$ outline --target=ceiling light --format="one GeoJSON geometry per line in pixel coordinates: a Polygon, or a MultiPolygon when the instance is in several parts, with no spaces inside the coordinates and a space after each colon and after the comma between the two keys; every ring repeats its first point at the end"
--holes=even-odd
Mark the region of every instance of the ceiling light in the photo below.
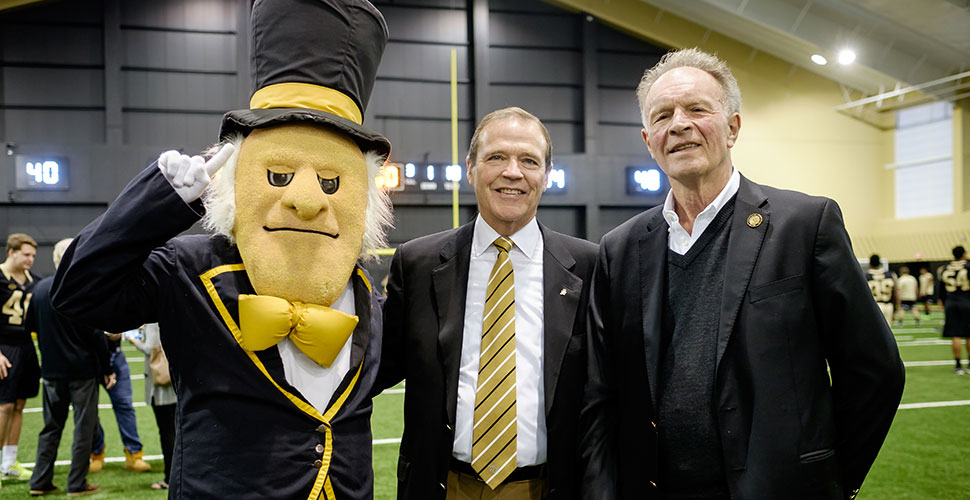
{"type": "Polygon", "coordinates": [[[838,55],[838,60],[839,64],[843,65],[847,65],[852,63],[856,59],[856,54],[850,49],[842,49],[838,55]]]}
{"type": "Polygon", "coordinates": [[[826,65],[827,63],[827,59],[823,56],[819,54],[813,54],[811,57],[812,62],[813,62],[818,65],[826,65]]]}

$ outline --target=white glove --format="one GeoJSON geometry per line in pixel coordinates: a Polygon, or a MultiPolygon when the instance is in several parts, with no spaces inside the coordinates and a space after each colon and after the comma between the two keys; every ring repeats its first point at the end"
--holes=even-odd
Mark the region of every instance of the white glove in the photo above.
{"type": "Polygon", "coordinates": [[[207,161],[201,156],[190,156],[182,154],[174,150],[167,151],[161,154],[157,161],[158,167],[166,179],[185,203],[191,203],[197,200],[210,182],[211,178],[221,168],[234,152],[234,147],[231,143],[227,143],[212,157],[207,161]]]}

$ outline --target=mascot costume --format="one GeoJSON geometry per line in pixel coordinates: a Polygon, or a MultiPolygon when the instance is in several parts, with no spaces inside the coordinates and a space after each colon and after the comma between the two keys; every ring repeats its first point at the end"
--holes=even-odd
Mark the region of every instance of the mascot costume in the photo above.
{"type": "Polygon", "coordinates": [[[170,498],[371,499],[373,492],[370,390],[376,375],[381,343],[381,315],[370,280],[358,263],[370,248],[382,246],[391,217],[387,196],[375,185],[375,175],[391,149],[387,139],[360,125],[387,38],[387,28],[381,13],[366,0],[257,0],[252,8],[254,92],[249,109],[227,112],[222,123],[221,143],[193,158],[170,150],[131,181],[105,213],[85,228],[65,254],[54,283],[54,306],[63,314],[108,331],[122,331],[157,321],[178,398],[176,440],[170,486],[170,498]],[[199,221],[213,234],[177,236],[199,221]]]}

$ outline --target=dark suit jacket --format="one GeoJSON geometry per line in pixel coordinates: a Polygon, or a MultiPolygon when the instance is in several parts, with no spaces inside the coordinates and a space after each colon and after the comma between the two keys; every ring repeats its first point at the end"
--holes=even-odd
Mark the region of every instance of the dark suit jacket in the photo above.
{"type": "Polygon", "coordinates": [[[50,380],[70,380],[99,379],[112,373],[107,338],[103,332],[77,323],[57,313],[53,308],[51,301],[51,285],[54,277],[48,277],[39,281],[34,287],[29,309],[26,313],[24,326],[27,332],[36,332],[38,347],[42,358],[41,377],[50,380]]]}
{"type": "Polygon", "coordinates": [[[380,343],[381,315],[367,278],[359,268],[352,276],[358,323],[352,335],[351,365],[325,410],[317,411],[296,388],[287,382],[282,361],[276,346],[258,352],[245,351],[238,343],[238,295],[255,294],[238,251],[224,236],[194,235],[174,237],[199,219],[200,204],[186,205],[153,164],[135,178],[103,215],[84,228],[66,252],[52,284],[53,304],[60,313],[108,331],[123,331],[157,321],[178,399],[176,442],[170,482],[170,498],[213,499],[317,499],[322,489],[328,498],[370,500],[373,496],[371,413],[371,387],[376,376],[380,343]]]}
{"type": "MultiPolygon", "coordinates": [[[[376,387],[387,388],[407,378],[404,415],[405,429],[401,444],[398,471],[398,499],[428,500],[445,497],[445,484],[452,454],[459,370],[469,264],[474,222],[461,227],[416,239],[400,246],[393,258],[388,283],[382,360],[376,387]]],[[[543,263],[544,341],[543,364],[547,437],[547,478],[553,500],[578,497],[579,479],[577,458],[578,418],[586,372],[585,325],[590,278],[595,261],[596,244],[554,232],[540,224],[544,245],[543,263]]]]}
{"type": "MultiPolygon", "coordinates": [[[[887,433],[901,397],[905,373],[892,333],[875,303],[853,252],[837,205],[833,200],[760,186],[742,177],[731,224],[723,293],[718,299],[721,305],[712,409],[720,440],[727,485],[734,500],[795,499],[838,499],[851,497],[861,485],[887,433]]],[[[668,228],[659,205],[633,218],[602,238],[590,302],[590,366],[583,413],[584,498],[596,500],[658,498],[657,384],[660,368],[661,310],[664,293],[668,228]]]]}

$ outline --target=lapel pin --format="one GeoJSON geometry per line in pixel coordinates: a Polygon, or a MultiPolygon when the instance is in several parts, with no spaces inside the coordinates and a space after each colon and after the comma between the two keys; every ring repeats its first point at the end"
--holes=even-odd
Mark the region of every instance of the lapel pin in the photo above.
{"type": "Polygon", "coordinates": [[[747,218],[746,222],[749,227],[753,228],[757,228],[762,224],[763,220],[763,216],[759,213],[751,213],[747,218]]]}
{"type": "Polygon", "coordinates": [[[565,296],[567,294],[567,290],[566,288],[562,288],[561,292],[560,290],[560,295],[563,296],[565,296]]]}

